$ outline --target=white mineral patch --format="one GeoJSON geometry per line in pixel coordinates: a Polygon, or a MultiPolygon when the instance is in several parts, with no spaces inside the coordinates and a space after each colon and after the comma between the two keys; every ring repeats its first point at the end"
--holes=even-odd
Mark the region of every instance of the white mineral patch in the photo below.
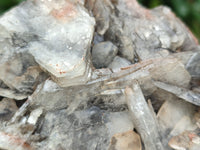
{"type": "Polygon", "coordinates": [[[42,113],[44,111],[40,108],[33,110],[30,115],[27,121],[30,125],[31,124],[35,125],[36,124],[38,119],[42,113]]]}

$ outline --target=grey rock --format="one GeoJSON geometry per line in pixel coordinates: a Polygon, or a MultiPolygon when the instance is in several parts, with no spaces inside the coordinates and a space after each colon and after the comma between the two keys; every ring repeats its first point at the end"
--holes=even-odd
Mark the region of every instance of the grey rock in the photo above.
{"type": "Polygon", "coordinates": [[[0,87],[3,88],[9,88],[3,83],[4,82],[0,80],[0,87]]]}
{"type": "Polygon", "coordinates": [[[0,102],[0,121],[2,124],[2,121],[9,121],[11,118],[15,113],[18,109],[18,107],[16,105],[15,101],[13,99],[3,98],[0,102]]]}
{"type": "Polygon", "coordinates": [[[99,68],[108,67],[108,66],[112,61],[117,54],[118,53],[118,49],[112,42],[108,41],[104,42],[102,42],[95,45],[94,46],[92,50],[92,59],[93,65],[97,68],[99,68]]]}
{"type": "MultiPolygon", "coordinates": [[[[18,30],[11,31],[12,29],[6,22],[7,20],[3,17],[1,17],[0,29],[1,33],[0,40],[0,80],[2,80],[6,86],[13,90],[15,90],[21,93],[32,93],[34,88],[36,87],[37,83],[42,81],[47,78],[46,77],[42,72],[42,71],[38,66],[33,57],[26,51],[25,50],[27,44],[22,44],[28,42],[29,39],[30,41],[29,33],[28,33],[24,35],[17,34],[18,30]],[[21,38],[22,45],[20,45],[20,40],[21,38]],[[4,22],[6,27],[3,26],[4,22]],[[10,28],[10,29],[5,28],[7,27],[10,28]],[[19,36],[21,37],[16,37],[19,36]]],[[[7,14],[3,15],[8,17],[9,18],[13,15],[7,14]]]]}
{"type": "Polygon", "coordinates": [[[100,35],[96,32],[95,31],[94,36],[93,43],[94,45],[104,41],[104,37],[100,35]]]}
{"type": "Polygon", "coordinates": [[[118,43],[119,41],[118,47],[119,45],[119,51],[120,55],[121,55],[125,58],[132,62],[134,62],[135,54],[135,47],[130,38],[122,33],[122,35],[118,34],[120,35],[117,35],[119,40],[118,43]]]}
{"type": "Polygon", "coordinates": [[[116,56],[113,61],[109,64],[108,68],[110,68],[115,72],[119,71],[120,69],[121,68],[129,66],[131,63],[131,62],[124,58],[117,56],[116,56]]]}

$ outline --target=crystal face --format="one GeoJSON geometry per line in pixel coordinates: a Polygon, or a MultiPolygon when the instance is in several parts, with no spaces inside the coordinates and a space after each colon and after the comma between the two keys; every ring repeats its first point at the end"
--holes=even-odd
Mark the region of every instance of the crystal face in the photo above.
{"type": "Polygon", "coordinates": [[[91,41],[93,36],[93,32],[95,23],[94,19],[88,14],[86,10],[81,4],[73,2],[69,0],[49,1],[35,0],[37,1],[30,1],[23,3],[15,9],[6,14],[6,17],[1,18],[2,25],[8,27],[14,33],[19,37],[19,36],[23,37],[24,44],[17,41],[15,43],[20,47],[16,50],[19,51],[28,50],[34,57],[36,61],[44,70],[48,71],[57,82],[60,83],[60,86],[69,86],[71,85],[85,83],[87,80],[90,68],[88,65],[90,64],[90,60],[88,55],[91,41]]]}

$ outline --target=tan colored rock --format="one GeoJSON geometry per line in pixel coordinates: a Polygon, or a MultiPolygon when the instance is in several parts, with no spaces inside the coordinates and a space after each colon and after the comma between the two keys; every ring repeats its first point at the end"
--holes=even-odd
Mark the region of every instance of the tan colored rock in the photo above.
{"type": "Polygon", "coordinates": [[[142,147],[140,137],[138,134],[133,131],[126,131],[128,132],[120,133],[116,134],[112,137],[110,145],[108,149],[109,150],[142,150],[142,147]]]}
{"type": "MultiPolygon", "coordinates": [[[[162,128],[162,129],[165,133],[165,135],[168,135],[179,121],[185,117],[192,118],[193,115],[195,111],[195,106],[187,102],[185,102],[179,99],[175,99],[172,101],[167,101],[163,104],[158,113],[157,116],[159,123],[162,128]]],[[[180,131],[183,132],[184,130],[180,131]]],[[[180,133],[181,132],[177,133],[180,134],[180,133]]]]}

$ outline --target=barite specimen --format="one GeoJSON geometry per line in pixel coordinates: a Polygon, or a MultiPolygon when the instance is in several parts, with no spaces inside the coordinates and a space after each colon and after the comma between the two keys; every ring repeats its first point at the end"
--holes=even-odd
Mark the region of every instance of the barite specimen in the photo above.
{"type": "Polygon", "coordinates": [[[90,67],[90,63],[89,52],[91,40],[92,40],[95,22],[93,18],[89,15],[83,5],[69,0],[52,1],[34,0],[30,0],[23,3],[0,18],[0,24],[3,36],[2,40],[6,41],[3,46],[5,52],[7,50],[11,51],[7,56],[3,57],[3,61],[9,55],[14,55],[15,53],[27,51],[34,56],[34,58],[41,68],[42,68],[50,73],[54,80],[58,82],[60,86],[67,86],[86,83],[85,82],[89,79],[91,71],[90,67]],[[9,37],[13,41],[10,44],[9,37]],[[15,46],[15,49],[12,49],[12,46],[15,46]]]}
{"type": "Polygon", "coordinates": [[[187,130],[200,129],[200,119],[194,123],[193,115],[200,104],[199,83],[194,81],[199,81],[199,61],[200,55],[196,40],[184,24],[166,7],[160,7],[150,10],[139,5],[136,0],[27,0],[0,17],[0,118],[3,122],[0,126],[0,149],[31,149],[86,150],[115,150],[120,149],[170,150],[168,143],[171,138],[187,130]],[[6,103],[9,99],[20,107],[17,111],[6,103]],[[150,99],[147,105],[146,98],[150,99]],[[134,129],[139,134],[134,134],[134,129]]]}

